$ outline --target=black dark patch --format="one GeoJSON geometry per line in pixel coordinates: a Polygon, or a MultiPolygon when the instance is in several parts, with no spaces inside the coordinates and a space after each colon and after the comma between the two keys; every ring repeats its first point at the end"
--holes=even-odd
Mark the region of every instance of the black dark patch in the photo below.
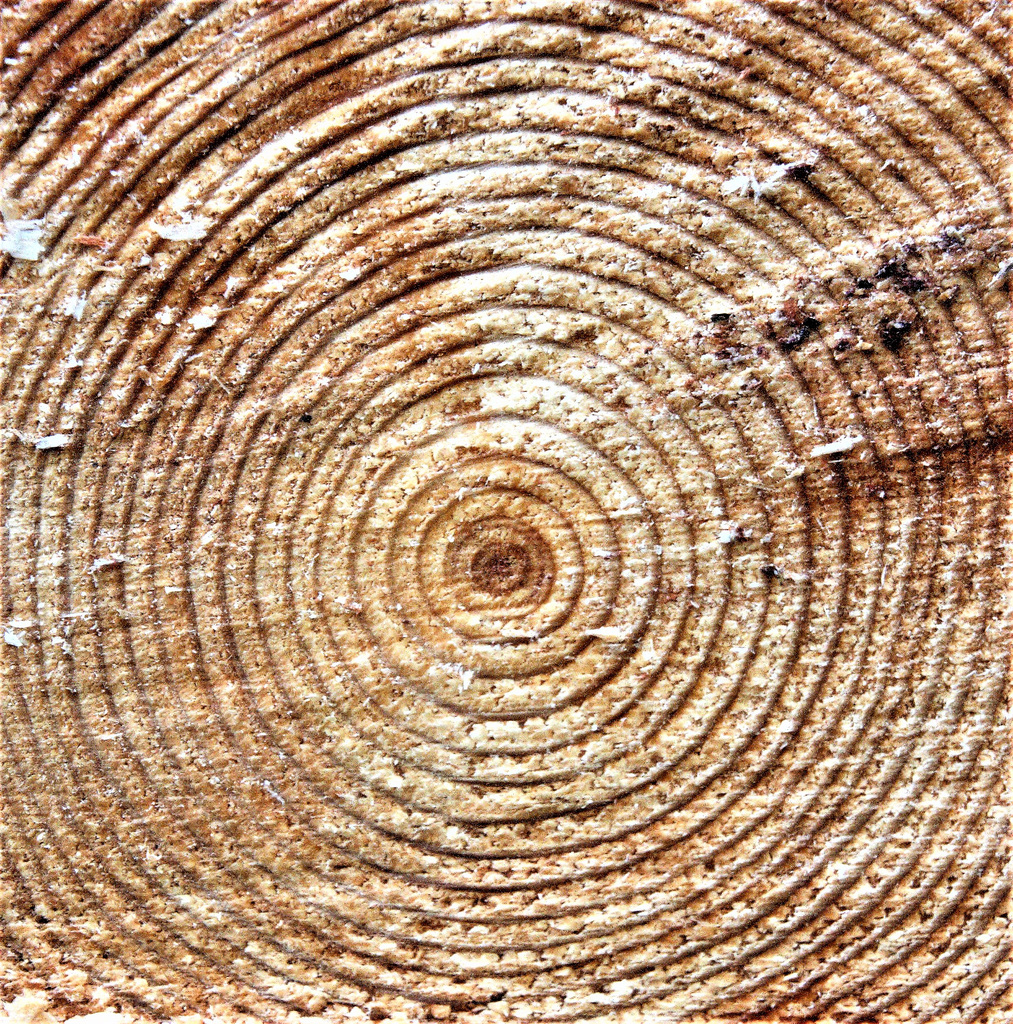
{"type": "Polygon", "coordinates": [[[770,564],[766,564],[761,567],[760,571],[763,576],[768,579],[773,579],[781,577],[781,570],[776,565],[770,564]]]}
{"type": "Polygon", "coordinates": [[[807,181],[816,169],[814,164],[801,162],[789,165],[786,171],[787,177],[799,181],[807,181]]]}
{"type": "Polygon", "coordinates": [[[898,258],[892,258],[884,262],[875,273],[876,279],[881,280],[893,278],[902,278],[909,275],[908,267],[906,262],[898,258]]]}
{"type": "Polygon", "coordinates": [[[893,352],[899,351],[905,339],[914,326],[913,322],[902,320],[884,320],[880,325],[880,338],[885,347],[893,352]]]}
{"type": "Polygon", "coordinates": [[[710,316],[711,323],[728,323],[732,318],[732,313],[726,312],[722,312],[718,313],[712,313],[710,316]]]}
{"type": "Polygon", "coordinates": [[[936,239],[935,244],[938,248],[944,251],[950,251],[964,248],[965,244],[964,238],[956,231],[951,228],[944,228],[939,237],[936,239]]]}
{"type": "Polygon", "coordinates": [[[304,413],[299,416],[299,422],[306,424],[311,423],[313,416],[309,413],[304,413]]]}
{"type": "Polygon", "coordinates": [[[782,343],[784,348],[789,351],[796,349],[805,343],[820,327],[820,322],[816,318],[809,316],[804,317],[800,326],[782,343]]]}

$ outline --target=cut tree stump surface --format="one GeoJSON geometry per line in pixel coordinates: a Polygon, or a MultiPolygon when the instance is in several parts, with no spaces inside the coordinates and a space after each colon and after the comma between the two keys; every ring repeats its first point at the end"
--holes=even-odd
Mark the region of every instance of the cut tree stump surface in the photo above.
{"type": "Polygon", "coordinates": [[[720,1024],[1012,1024],[1010,765],[1011,516],[1009,4],[973,0],[404,0],[9,0],[0,7],[0,331],[0,1022],[89,1024],[420,1020],[720,1024]]]}

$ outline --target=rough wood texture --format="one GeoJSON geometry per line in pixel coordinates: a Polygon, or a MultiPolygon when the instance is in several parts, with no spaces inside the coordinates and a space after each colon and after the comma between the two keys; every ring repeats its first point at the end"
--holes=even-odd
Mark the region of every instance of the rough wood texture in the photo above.
{"type": "Polygon", "coordinates": [[[138,1019],[560,1021],[822,1024],[1009,1024],[1011,976],[1008,721],[1011,617],[1008,8],[973,0],[671,0],[343,0],[25,0],[3,6],[0,304],[0,1004],[22,1024],[100,1013],[90,1024],[138,1019]]]}

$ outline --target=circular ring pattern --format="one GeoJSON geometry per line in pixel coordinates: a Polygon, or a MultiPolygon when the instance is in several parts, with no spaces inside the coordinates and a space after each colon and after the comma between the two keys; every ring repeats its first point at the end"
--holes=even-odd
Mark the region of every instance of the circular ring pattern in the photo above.
{"type": "Polygon", "coordinates": [[[1009,890],[1010,216],[1008,74],[1003,18],[976,0],[637,4],[620,0],[408,0],[172,0],[19,0],[3,12],[0,456],[0,997],[33,1022],[111,1008],[131,1018],[534,1020],[992,1023],[1013,1014],[1009,890]]]}

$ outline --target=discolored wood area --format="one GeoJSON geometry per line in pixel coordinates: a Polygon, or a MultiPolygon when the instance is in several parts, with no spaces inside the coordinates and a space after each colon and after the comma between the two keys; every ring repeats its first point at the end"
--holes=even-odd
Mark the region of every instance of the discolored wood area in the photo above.
{"type": "Polygon", "coordinates": [[[0,1020],[42,1024],[98,1013],[88,1024],[414,1020],[727,1024],[1011,1024],[1010,805],[1011,518],[1009,5],[975,0],[404,0],[8,0],[0,6],[0,215],[0,1020]]]}

